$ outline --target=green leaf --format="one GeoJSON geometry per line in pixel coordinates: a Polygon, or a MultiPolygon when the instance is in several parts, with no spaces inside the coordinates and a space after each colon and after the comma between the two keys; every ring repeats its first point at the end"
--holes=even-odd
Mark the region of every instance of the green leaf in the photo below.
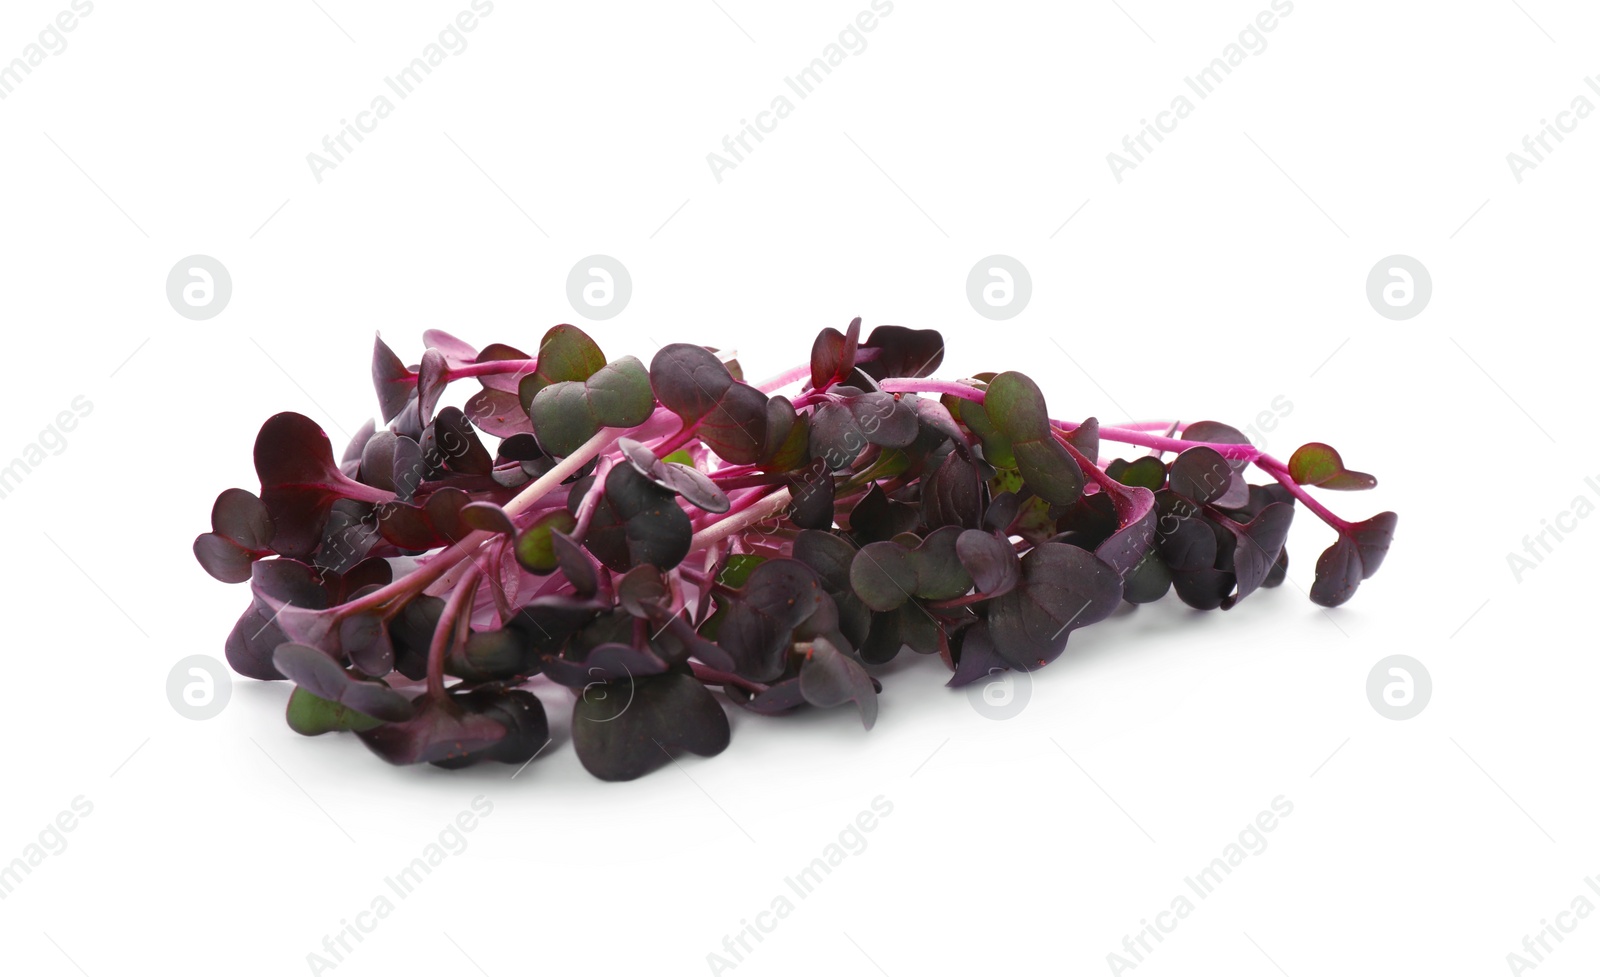
{"type": "Polygon", "coordinates": [[[744,587],[755,568],[766,562],[766,558],[758,555],[750,554],[731,554],[727,559],[723,568],[717,575],[716,582],[732,589],[738,589],[744,587]]]}
{"type": "MultiPolygon", "coordinates": [[[[1010,441],[991,418],[984,405],[973,401],[947,395],[940,400],[953,416],[978,436],[983,445],[985,460],[999,469],[1016,468],[1016,462],[1010,441]]],[[[992,380],[994,374],[980,374],[976,379],[985,381],[992,380]]]]}
{"type": "Polygon", "coordinates": [[[1167,467],[1159,458],[1149,455],[1145,455],[1130,461],[1119,459],[1114,460],[1105,468],[1108,475],[1124,485],[1149,489],[1153,492],[1161,489],[1166,485],[1167,467]]]}
{"type": "Polygon", "coordinates": [[[1042,394],[1034,382],[1020,372],[1005,372],[990,381],[985,397],[985,408],[990,418],[1011,442],[1017,465],[1029,487],[1052,504],[1063,505],[1072,503],[1080,497],[1084,484],[1084,474],[1063,446],[1056,441],[1042,394]]]}
{"type": "Polygon", "coordinates": [[[540,389],[532,399],[528,412],[540,447],[550,456],[563,457],[572,454],[604,427],[632,427],[648,420],[655,406],[648,373],[638,358],[627,356],[604,366],[586,379],[561,381],[540,389]]]}
{"type": "Polygon", "coordinates": [[[301,735],[314,736],[332,731],[367,730],[382,725],[383,721],[358,712],[344,705],[319,697],[302,687],[296,687],[291,693],[286,712],[286,718],[290,728],[301,735]]]}
{"type": "Polygon", "coordinates": [[[921,539],[910,533],[897,536],[892,540],[868,543],[855,554],[850,567],[850,584],[857,596],[872,610],[883,612],[894,610],[913,599],[945,600],[965,595],[974,583],[959,558],[956,544],[963,530],[957,526],[945,526],[921,539]]]}
{"type": "Polygon", "coordinates": [[[1338,452],[1328,444],[1313,442],[1304,445],[1297,449],[1291,457],[1288,464],[1290,475],[1298,484],[1311,485],[1333,490],[1363,490],[1375,487],[1377,483],[1375,476],[1346,469],[1338,452]]]}
{"type": "Polygon", "coordinates": [[[570,533],[576,526],[576,518],[567,510],[554,510],[544,515],[517,536],[514,553],[519,564],[531,572],[542,575],[551,573],[559,566],[552,537],[555,532],[570,533]]]}
{"type": "Polygon", "coordinates": [[[605,365],[606,360],[600,348],[589,336],[575,326],[563,324],[548,330],[540,343],[535,371],[523,377],[518,386],[518,395],[525,411],[529,408],[535,396],[544,388],[558,382],[586,380],[605,365]]]}

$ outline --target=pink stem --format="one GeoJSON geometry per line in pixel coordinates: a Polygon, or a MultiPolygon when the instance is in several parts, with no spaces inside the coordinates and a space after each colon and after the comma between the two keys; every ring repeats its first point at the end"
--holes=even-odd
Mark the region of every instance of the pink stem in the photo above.
{"type": "Polygon", "coordinates": [[[456,587],[448,596],[430,643],[427,667],[427,689],[429,698],[442,703],[446,698],[443,667],[447,653],[464,637],[469,621],[468,613],[477,590],[478,568],[474,563],[466,569],[456,587]]]}
{"type": "Polygon", "coordinates": [[[1103,439],[1169,451],[1179,452],[1196,447],[1210,447],[1226,458],[1251,462],[1256,461],[1262,454],[1252,445],[1183,440],[1151,434],[1143,431],[1114,427],[1100,427],[1099,432],[1103,439]]]}
{"type": "Polygon", "coordinates": [[[1299,484],[1295,481],[1284,464],[1271,456],[1262,454],[1255,461],[1256,466],[1271,475],[1309,509],[1319,516],[1323,521],[1343,534],[1351,528],[1351,524],[1336,515],[1315,499],[1299,484]]]}
{"type": "Polygon", "coordinates": [[[809,379],[811,375],[811,368],[809,364],[805,364],[774,376],[755,386],[764,393],[770,394],[803,379],[809,379]]]}
{"type": "Polygon", "coordinates": [[[923,378],[889,378],[880,381],[880,388],[887,392],[933,393],[946,394],[970,401],[982,403],[984,396],[984,391],[968,384],[956,381],[945,381],[923,378]]]}
{"type": "MultiPolygon", "coordinates": [[[[1172,422],[1139,422],[1124,426],[1099,428],[1100,437],[1111,441],[1142,446],[1159,451],[1181,452],[1194,447],[1210,447],[1225,458],[1249,462],[1269,474],[1326,523],[1340,532],[1347,532],[1351,525],[1316,500],[1292,478],[1285,465],[1251,445],[1186,440],[1148,433],[1160,429],[1179,430],[1183,427],[1172,422]]],[[[880,382],[883,390],[901,392],[928,392],[948,394],[981,403],[985,393],[970,385],[957,382],[927,380],[916,378],[891,378],[880,382]]],[[[1079,424],[1052,420],[1051,425],[1064,431],[1076,430],[1079,424]]]]}
{"type": "Polygon", "coordinates": [[[612,458],[603,458],[596,467],[593,483],[581,502],[575,517],[575,527],[569,535],[576,541],[581,542],[586,534],[600,500],[604,496],[606,476],[613,466],[612,458]]]}
{"type": "Polygon", "coordinates": [[[530,373],[537,369],[537,359],[509,360],[493,360],[468,364],[448,370],[446,374],[447,382],[463,378],[511,373],[530,373]]]}
{"type": "Polygon", "coordinates": [[[692,439],[698,425],[684,425],[675,433],[652,445],[651,449],[659,458],[663,458],[682,447],[692,439]]]}
{"type": "Polygon", "coordinates": [[[691,552],[704,548],[775,514],[790,502],[790,491],[786,486],[764,497],[753,493],[750,502],[740,499],[741,508],[737,507],[720,520],[698,531],[691,540],[691,552]]]}
{"type": "MultiPolygon", "coordinates": [[[[485,530],[476,530],[422,563],[413,572],[357,600],[344,605],[344,613],[351,614],[376,609],[397,598],[404,600],[419,593],[476,550],[480,544],[498,534],[485,530]]],[[[621,434],[614,429],[605,428],[539,478],[523,489],[502,508],[512,517],[531,508],[597,455],[612,446],[621,434]]]]}

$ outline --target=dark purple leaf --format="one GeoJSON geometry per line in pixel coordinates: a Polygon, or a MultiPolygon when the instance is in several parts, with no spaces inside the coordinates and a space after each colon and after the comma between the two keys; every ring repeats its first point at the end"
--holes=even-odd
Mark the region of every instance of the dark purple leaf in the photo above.
{"type": "Polygon", "coordinates": [[[631,781],[670,762],[673,751],[684,751],[703,756],[713,756],[727,748],[731,733],[726,715],[714,697],[693,677],[679,672],[625,682],[632,689],[616,689],[603,697],[591,693],[578,699],[573,712],[572,739],[581,763],[592,775],[607,781],[631,781]]]}
{"type": "Polygon", "coordinates": [[[878,710],[877,692],[872,679],[859,662],[842,652],[825,638],[818,637],[813,640],[799,673],[799,690],[807,703],[822,708],[830,708],[850,702],[856,703],[864,727],[870,730],[876,721],[878,710]]]}
{"type": "Polygon", "coordinates": [[[1023,580],[1016,589],[990,602],[988,621],[996,653],[1014,667],[1029,670],[1053,661],[1065,648],[1070,631],[1101,621],[1115,609],[1121,597],[1121,580],[1113,569],[1087,551],[1058,543],[1044,543],[1031,550],[1022,560],[1023,580]]]}

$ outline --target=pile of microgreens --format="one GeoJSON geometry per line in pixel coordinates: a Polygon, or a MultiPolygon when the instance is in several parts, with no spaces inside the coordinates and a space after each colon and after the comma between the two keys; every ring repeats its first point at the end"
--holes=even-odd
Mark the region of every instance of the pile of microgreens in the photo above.
{"type": "Polygon", "coordinates": [[[1310,599],[1327,607],[1344,603],[1384,560],[1397,520],[1392,511],[1349,523],[1312,498],[1307,489],[1369,489],[1377,483],[1323,443],[1304,444],[1285,463],[1255,448],[1239,430],[1214,421],[1110,425],[1051,418],[1038,385],[1018,371],[936,381],[944,343],[935,331],[881,325],[861,341],[859,318],[844,331],[823,329],[807,363],[758,384],[747,383],[736,360],[703,346],[669,344],[646,365],[631,355],[608,361],[591,337],[569,324],[550,329],[532,356],[499,342],[479,350],[440,330],[427,331],[420,363],[409,367],[378,339],[371,369],[386,427],[365,426],[336,462],[325,432],[302,414],[281,413],[263,424],[253,450],[260,491],[225,490],[193,550],[212,577],[251,584],[252,600],[225,644],[228,661],[246,677],[292,680],[288,725],[306,735],[348,729],[386,761],[460,766],[483,760],[524,764],[550,740],[544,706],[527,687],[543,679],[572,690],[571,738],[583,766],[603,780],[631,779],[663,765],[675,751],[714,755],[729,744],[729,718],[711,689],[756,714],[852,703],[870,728],[881,686],[871,672],[905,650],[942,658],[958,687],[1007,669],[1035,670],[1061,655],[1072,631],[1169,592],[1196,609],[1228,608],[1286,577],[1285,539],[1298,501],[1337,534],[1317,563],[1310,599]],[[478,386],[461,407],[439,405],[451,383],[478,386]],[[1132,459],[1106,457],[1107,441],[1148,450],[1132,459]],[[1264,485],[1245,481],[1250,467],[1268,476],[1264,485]]]}

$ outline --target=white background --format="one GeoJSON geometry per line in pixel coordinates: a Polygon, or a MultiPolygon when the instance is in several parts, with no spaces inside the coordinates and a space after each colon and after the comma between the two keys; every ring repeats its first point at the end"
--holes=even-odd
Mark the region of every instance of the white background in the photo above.
{"type": "MultiPolygon", "coordinates": [[[[1,104],[0,268],[7,340],[0,461],[20,456],[79,394],[94,409],[0,505],[6,549],[3,861],[15,857],[80,794],[94,810],[0,906],[7,973],[295,974],[478,794],[494,808],[454,855],[337,966],[336,974],[711,973],[708,959],[879,794],[894,812],[733,971],[741,974],[1109,973],[1108,958],[1280,794],[1294,812],[1136,968],[1143,975],[1490,974],[1579,895],[1600,864],[1593,783],[1594,575],[1600,520],[1586,520],[1518,583],[1505,556],[1593,489],[1593,236],[1600,121],[1586,120],[1518,183],[1505,156],[1571,103],[1600,64],[1600,13],[1578,2],[1296,3],[1260,49],[1203,102],[1183,86],[1268,5],[1140,0],[964,5],[899,1],[855,53],[719,183],[705,158],[854,20],[868,0],[772,5],[740,0],[592,5],[499,1],[454,55],[319,184],[305,161],[468,3],[100,3],[1,104]],[[618,786],[585,774],[553,709],[557,743],[517,778],[501,764],[457,772],[387,767],[351,737],[299,738],[281,723],[287,687],[239,679],[221,716],[195,723],[167,704],[166,674],[185,655],[216,655],[247,596],[204,575],[189,553],[221,488],[256,487],[249,452],[258,423],[280,409],[307,412],[339,443],[376,409],[366,372],[375,329],[414,363],[425,327],[528,347],[554,322],[583,323],[613,357],[680,340],[734,348],[758,378],[802,362],[816,330],[854,317],[942,330],[950,344],[941,376],[1021,368],[1040,380],[1058,417],[1250,420],[1281,394],[1294,409],[1266,443],[1281,458],[1304,440],[1331,441],[1380,488],[1328,500],[1343,515],[1402,514],[1389,562],[1348,605],[1325,614],[1301,593],[1330,534],[1302,509],[1291,538],[1293,583],[1208,615],[1167,600],[1078,633],[1014,720],[986,720],[931,659],[895,663],[871,733],[847,710],[767,720],[734,710],[731,749],[618,786]],[[1016,319],[991,323],[968,306],[964,281],[978,258],[1011,254],[1032,272],[1033,300],[1016,319]],[[190,254],[214,255],[232,272],[232,302],[208,322],[178,317],[163,292],[172,265],[190,254]],[[591,324],[567,303],[567,271],[594,252],[627,264],[634,295],[621,316],[591,324]],[[1406,322],[1379,317],[1364,294],[1369,268],[1398,252],[1431,269],[1432,303],[1406,322]],[[1402,652],[1432,672],[1433,701],[1411,721],[1383,719],[1366,700],[1368,670],[1402,652]],[[1180,93],[1195,111],[1119,184],[1105,157],[1180,93]]],[[[18,56],[67,3],[13,0],[0,9],[0,61],[18,56]]],[[[1600,959],[1600,922],[1589,916],[1545,957],[1538,975],[1589,973],[1600,959]]]]}

